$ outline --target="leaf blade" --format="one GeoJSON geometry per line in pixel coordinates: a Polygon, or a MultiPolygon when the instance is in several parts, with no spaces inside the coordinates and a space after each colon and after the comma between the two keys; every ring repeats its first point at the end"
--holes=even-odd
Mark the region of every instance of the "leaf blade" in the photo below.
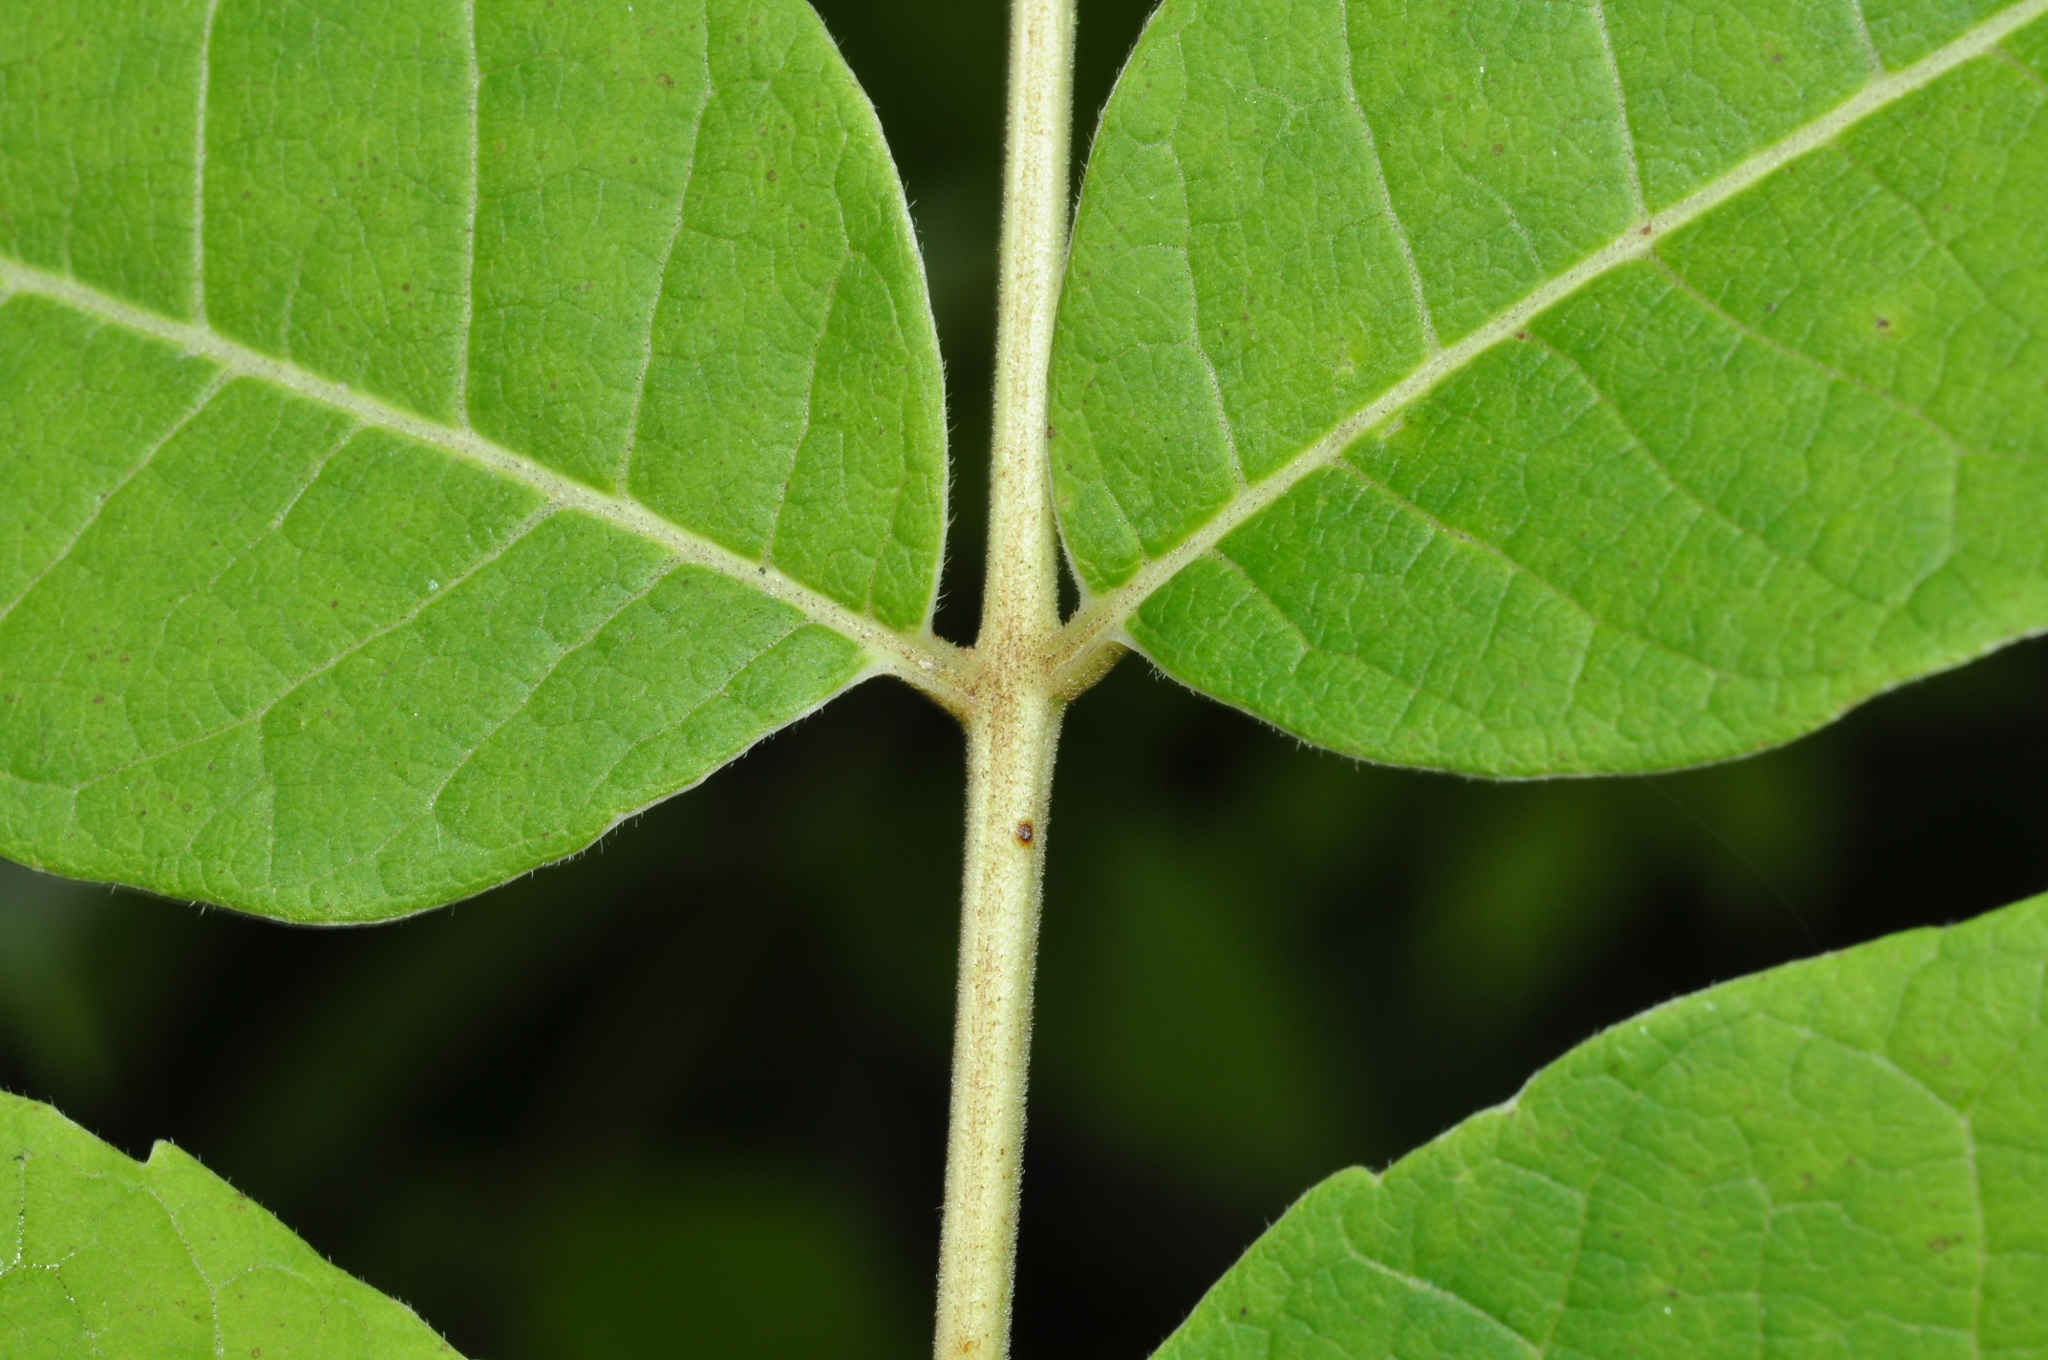
{"type": "Polygon", "coordinates": [[[170,1357],[269,1353],[330,1357],[451,1357],[455,1352],[406,1308],[332,1266],[265,1212],[175,1147],[159,1142],[146,1162],[136,1163],[38,1102],[0,1092],[0,1199],[9,1205],[0,1242],[0,1334],[42,1356],[101,1354],[111,1351],[170,1357]]]}
{"type": "MultiPolygon", "coordinates": [[[[1116,174],[1091,169],[1094,204],[1085,190],[1055,367],[1062,529],[1083,581],[1097,594],[1071,626],[1084,642],[1123,631],[1156,661],[1197,688],[1233,702],[1308,738],[1355,754],[1500,776],[1644,768],[1728,756],[1786,740],[1882,687],[1963,659],[2043,625],[2036,569],[2022,566],[2000,581],[2006,606],[1998,618],[1955,629],[1923,654],[1864,667],[1862,674],[1821,674],[1813,666],[1787,665],[1785,687],[1806,692],[1755,696],[1712,712],[1698,693],[1718,681],[1695,666],[1690,694],[1661,713],[1613,696],[1603,705],[1570,706],[1584,669],[1593,663],[1584,626],[1614,605],[1618,628],[1662,633],[1650,640],[1666,649],[1690,647],[1694,619],[1746,601],[1753,565],[1719,558],[1671,566],[1666,555],[1636,568],[1638,577],[1662,585],[1683,570],[1687,581],[1706,581],[1675,606],[1629,599],[1628,582],[1602,581],[1591,606],[1516,558],[1528,544],[1556,559],[1568,588],[1588,568],[1567,551],[1566,538],[1655,514],[1660,498],[1689,495],[1695,516],[1714,517],[1772,549],[1745,519],[1769,521],[1754,487],[1734,485],[1743,461],[1727,451],[1683,451],[1718,481],[1706,496],[1669,473],[1669,452],[1623,428],[1636,469],[1609,468],[1573,427],[1588,405],[1614,405],[1597,390],[1574,405],[1540,396],[1515,405],[1531,380],[1504,352],[1538,335],[1538,321],[1568,311],[1646,262],[1740,260],[1740,233],[1727,224],[1840,148],[1880,141],[1896,152],[1917,117],[1951,117],[1959,81],[2001,84],[2007,98],[2032,99],[2031,73],[2008,70],[2010,45],[2039,27],[2041,7],[2010,6],[1916,62],[1872,79],[1792,133],[1702,183],[1555,274],[1394,381],[1384,377],[1413,351],[1413,334],[1406,341],[1368,306],[1312,326],[1302,339],[1282,329],[1262,362],[1286,371],[1301,399],[1316,401],[1330,423],[1288,461],[1212,505],[1186,504],[1153,526],[1149,543],[1114,525],[1122,493],[1140,501],[1133,527],[1143,527],[1146,491],[1121,493],[1098,445],[1124,438],[1125,477],[1184,489],[1195,479],[1167,462],[1147,463],[1149,446],[1120,431],[1122,394],[1105,365],[1116,353],[1211,347],[1209,321],[1201,329],[1134,339],[1125,335],[1129,294],[1111,286],[1116,271],[1152,248],[1125,216],[1132,191],[1116,174]],[[1238,637],[1235,620],[1250,608],[1246,586],[1201,585],[1245,576],[1227,546],[1233,534],[1288,515],[1321,525],[1325,537],[1298,537],[1279,558],[1268,552],[1256,612],[1269,617],[1268,627],[1238,637]],[[1371,481],[1376,505],[1332,511],[1327,470],[1371,481]],[[1512,610],[1544,612],[1513,593],[1544,595],[1577,624],[1516,625],[1512,610]],[[1533,683],[1552,692],[1549,704],[1486,710],[1494,695],[1533,683]],[[1488,455],[1489,427],[1549,415],[1554,428],[1509,433],[1508,445],[1488,455]],[[1462,425],[1427,447],[1413,428],[1423,419],[1462,425]],[[1493,517],[1467,522],[1447,510],[1457,496],[1493,517]],[[1402,573],[1412,564],[1434,573],[1433,584],[1410,591],[1402,573]],[[1407,439],[1399,456],[1375,457],[1374,441],[1407,439]],[[1514,659],[1498,664],[1486,654],[1501,634],[1514,659]],[[1691,731],[1659,744],[1656,731],[1676,720],[1691,731]],[[1553,522],[1530,528],[1514,514],[1545,512],[1553,522]],[[1431,637],[1428,621],[1448,618],[1446,637],[1431,637]],[[1212,564],[1167,587],[1198,558],[1212,564]],[[1333,388],[1327,349],[1342,348],[1333,388]],[[1318,573],[1320,560],[1342,564],[1335,579],[1318,573]],[[1345,390],[1371,397],[1362,406],[1346,406],[1345,390]],[[1313,664],[1319,673],[1294,684],[1294,672],[1313,664]],[[1092,420],[1110,421],[1109,434],[1097,439],[1092,420]],[[1386,477],[1385,466],[1398,463],[1406,481],[1386,477]],[[1494,619],[1507,613],[1510,625],[1496,631],[1494,619]]],[[[2039,403],[2037,347],[1999,345],[1998,326],[2024,333],[2048,296],[2031,246],[2023,189],[1969,220],[1994,226],[1999,302],[2017,321],[1993,324],[1980,318],[1945,319],[1980,355],[1967,372],[1998,383],[2011,414],[1999,432],[2006,451],[2030,461],[2041,452],[2019,431],[2039,403]]],[[[1113,172],[1120,146],[1167,138],[1150,103],[1172,106],[1178,89],[1160,73],[1173,65],[1171,46],[1191,51],[1185,30],[1243,20],[1239,8],[1167,7],[1148,35],[1108,112],[1096,167],[1113,172]]],[[[1235,245],[1260,210],[1234,200],[1210,209],[1213,237],[1207,268],[1233,267],[1269,313],[1325,307],[1297,277],[1325,252],[1328,225],[1270,231],[1264,254],[1235,245]]],[[[2042,157],[2038,133],[2008,114],[2003,131],[1992,117],[1963,128],[1954,154],[1997,163],[2001,182],[2028,183],[2018,167],[2042,157]]],[[[1884,530],[1884,517],[1914,518],[1906,486],[1878,507],[1858,505],[1841,476],[1812,504],[1795,507],[1839,540],[1884,530]]],[[[1212,395],[1154,396],[1168,415],[1148,417],[1146,440],[1195,446],[1215,438],[1197,430],[1226,419],[1212,395]]],[[[1262,91],[1239,95],[1227,81],[1211,80],[1174,126],[1191,142],[1218,136],[1262,91]]],[[[1433,248],[1412,222],[1384,208],[1380,224],[1404,222],[1417,245],[1419,289],[1456,304],[1457,289],[1430,281],[1433,248]]],[[[1798,473],[1803,450],[1791,437],[1743,455],[1783,477],[1798,473]]],[[[1915,415],[1925,391],[1893,396],[1887,375],[1840,374],[1842,388],[1876,388],[1874,396],[1915,415]]],[[[1784,640],[1805,622],[1795,589],[1758,630],[1784,640]]],[[[1371,180],[1380,157],[1337,166],[1304,166],[1308,178],[1371,180]]],[[[1347,96],[1317,86],[1278,91],[1274,102],[1303,108],[1313,95],[1342,106],[1347,96]]],[[[1724,394],[1703,405],[1704,416],[1739,425],[1743,404],[1724,394]]],[[[1640,326],[1594,339],[1622,353],[1651,344],[1640,326]]],[[[1843,239],[1875,229],[1854,212],[1836,211],[1830,226],[1843,239]]],[[[1264,387],[1227,378],[1224,393],[1249,410],[1264,387]]],[[[1333,78],[1329,59],[1281,74],[1312,83],[1333,78]]],[[[1979,530],[1987,543],[2010,537],[2024,510],[1979,530]]],[[[1378,271],[1387,279],[1407,272],[1390,235],[1378,271]]],[[[1826,411],[1815,397],[1779,401],[1807,421],[1826,411]]],[[[1210,39],[1230,60],[1247,61],[1239,35],[1210,39]]],[[[1528,58],[1496,49],[1477,54],[1482,75],[1488,60],[1526,66],[1528,58]]],[[[1814,555],[1813,541],[1773,549],[1779,559],[1814,555]]],[[[1865,262],[1867,273],[1901,272],[1896,258],[1865,262]]],[[[1434,40],[1428,19],[1398,31],[1434,40]]],[[[1609,186],[1617,202],[1634,195],[1623,179],[1609,186]]],[[[1904,327],[1890,326],[1893,348],[1911,343],[1904,327]]],[[[1445,229],[1480,230],[1454,213],[1445,229]]],[[[1499,136],[1543,134],[1541,122],[1499,136]]],[[[1410,319],[1430,314],[1419,292],[1410,319]]],[[[1306,5],[1334,15],[1342,6],[1306,5]]]]}
{"type": "Polygon", "coordinates": [[[1737,981],[1660,1007],[1588,1041],[1537,1075],[1511,1103],[1472,1118],[1377,1176],[1354,1167],[1313,1189],[1232,1269],[1158,1354],[1170,1360],[1225,1354],[1311,1355],[1330,1344],[1384,1354],[1614,1354],[1636,1347],[1682,1357],[1756,1346],[1844,1347],[1855,1354],[2031,1352],[2048,1343],[2038,1245],[2048,1182],[2041,1156],[2048,1045],[2041,1009],[2048,954],[2048,900],[2037,898],[1945,930],[1920,930],[1737,981]]]}
{"type": "MultiPolygon", "coordinates": [[[[631,32],[533,3],[488,10],[477,32],[464,5],[388,10],[348,34],[333,8],[225,0],[143,30],[162,46],[206,38],[205,61],[186,62],[188,180],[151,183],[139,209],[186,225],[190,270],[155,291],[108,292],[33,234],[0,235],[0,469],[22,492],[0,577],[0,849],[41,867],[308,920],[376,919],[459,897],[583,847],[622,818],[685,787],[851,684],[883,672],[949,694],[950,651],[929,634],[944,515],[944,445],[935,338],[907,214],[872,112],[806,5],[648,4],[631,32]],[[701,103],[770,101],[792,158],[761,166],[762,127],[744,120],[675,150],[694,68],[701,103]],[[717,519],[765,458],[777,536],[722,536],[717,519]],[[692,223],[722,213],[765,241],[735,268],[725,240],[692,223]],[[781,277],[782,320],[749,313],[746,292],[764,272],[781,277]],[[740,441],[726,437],[793,390],[799,403],[740,441]],[[663,148],[662,173],[638,179],[637,135],[663,148]],[[621,103],[635,116],[589,135],[621,103]],[[163,387],[192,406],[173,423],[163,387]]],[[[77,74],[61,57],[83,17],[39,13],[0,92],[0,119],[77,74]]],[[[29,207],[84,218],[79,193],[35,168],[69,155],[65,126],[32,121],[5,160],[29,207]]]]}

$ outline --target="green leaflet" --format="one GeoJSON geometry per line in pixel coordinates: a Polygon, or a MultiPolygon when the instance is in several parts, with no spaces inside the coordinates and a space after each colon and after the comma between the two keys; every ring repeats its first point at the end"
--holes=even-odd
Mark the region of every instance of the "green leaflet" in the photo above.
{"type": "Polygon", "coordinates": [[[582,848],[623,816],[680,790],[865,675],[917,666],[927,648],[944,521],[943,405],[934,332],[906,208],[871,109],[802,0],[639,0],[635,5],[234,0],[106,4],[0,0],[0,695],[0,852],[44,868],[304,920],[368,920],[441,903],[582,848]]]}
{"type": "Polygon", "coordinates": [[[2048,963],[2048,898],[2037,898],[1955,928],[1909,932],[1838,954],[1780,968],[1671,1003],[1603,1034],[1545,1069],[1508,1105],[1477,1116],[1377,1176],[1354,1168],[1323,1182],[1284,1216],[1219,1283],[1160,1351],[1160,1358],[1357,1356],[1427,1357],[1823,1355],[1945,1357],[2048,1355],[2048,1034],[2042,987],[2048,963]]]}
{"type": "Polygon", "coordinates": [[[455,1353],[409,1310],[328,1263],[268,1214],[175,1147],[161,1142],[140,1165],[40,1104],[0,1092],[0,1349],[8,1355],[49,1360],[118,1355],[174,1360],[268,1355],[306,1360],[409,1360],[455,1353]]]}
{"type": "Polygon", "coordinates": [[[1123,632],[1172,675],[1313,741],[1374,759],[1497,775],[1636,770],[1732,756],[1795,737],[1868,695],[2048,625],[2048,20],[2048,4],[1633,0],[1584,5],[1410,5],[1401,0],[1170,0],[1153,19],[1106,112],[1085,182],[1054,356],[1054,455],[1064,539],[1088,591],[1092,626],[1123,632]]]}

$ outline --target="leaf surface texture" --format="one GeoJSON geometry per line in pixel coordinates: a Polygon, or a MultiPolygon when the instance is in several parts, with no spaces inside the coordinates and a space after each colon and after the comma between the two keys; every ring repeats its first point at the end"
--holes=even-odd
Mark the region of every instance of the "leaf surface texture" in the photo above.
{"type": "Polygon", "coordinates": [[[140,1165],[39,1103],[0,1092],[0,1339],[10,1356],[63,1360],[69,1357],[146,1356],[153,1360],[208,1360],[220,1356],[279,1356],[305,1360],[419,1360],[456,1354],[409,1310],[331,1265],[264,1211],[181,1151],[163,1142],[140,1165]]]}
{"type": "Polygon", "coordinates": [[[1744,979],[1669,1004],[1610,1030],[1542,1071],[1509,1105],[1478,1115],[1376,1176],[1359,1168],[1339,1173],[1304,1196],[1224,1278],[1158,1353],[1159,1360],[1350,1356],[1439,1357],[1831,1355],[1952,1357],[2048,1355],[2048,1028],[2043,1025],[2043,978],[2048,965],[2048,898],[2038,898],[1947,930],[1920,930],[1744,979]]]}
{"type": "Polygon", "coordinates": [[[620,818],[689,785],[863,675],[915,666],[926,653],[945,513],[943,405],[934,332],[906,207],[872,112],[812,11],[798,0],[585,6],[534,0],[186,0],[124,5],[6,2],[0,28],[0,507],[0,851],[37,866],[305,920],[372,919],[457,898],[585,846],[620,818]]]}
{"type": "Polygon", "coordinates": [[[1311,740],[1372,759],[1497,775],[1638,770],[1729,757],[1797,736],[1872,693],[2048,626],[2048,106],[2048,4],[1632,0],[1455,6],[1388,0],[1169,0],[1152,20],[1106,111],[1087,174],[1062,304],[1053,375],[1053,447],[1061,530],[1086,590],[1088,626],[1121,631],[1174,676],[1311,740]]]}

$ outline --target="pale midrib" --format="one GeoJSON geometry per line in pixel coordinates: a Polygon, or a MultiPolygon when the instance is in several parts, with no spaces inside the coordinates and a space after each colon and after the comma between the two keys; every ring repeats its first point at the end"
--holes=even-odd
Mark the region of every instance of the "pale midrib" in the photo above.
{"type": "Polygon", "coordinates": [[[173,321],[133,306],[72,280],[0,256],[0,295],[16,292],[45,297],[76,310],[214,361],[230,376],[263,380],[356,418],[362,425],[395,433],[447,452],[535,490],[555,510],[578,510],[659,545],[676,559],[721,573],[797,609],[813,621],[858,642],[870,656],[870,668],[898,676],[956,711],[969,706],[967,660],[962,650],[936,637],[904,635],[842,605],[769,566],[752,561],[677,526],[639,502],[580,484],[467,428],[449,427],[395,408],[378,399],[222,337],[206,327],[173,321]]]}
{"type": "Polygon", "coordinates": [[[1124,629],[1131,614],[1189,563],[1209,553],[1230,532],[1279,500],[1301,480],[1336,461],[1360,435],[1420,398],[1574,292],[1624,264],[1649,257],[1663,236],[1701,217],[1793,161],[1828,144],[1851,127],[1993,48],[2005,38],[2048,12],[2048,0],[2023,0],[1902,70],[1870,81],[1848,100],[1664,210],[1632,223],[1624,234],[1539,287],[1491,321],[1431,357],[1365,407],[1347,417],[1281,469],[1242,494],[1170,552],[1146,562],[1129,582],[1088,602],[1065,626],[1050,660],[1060,677],[1088,670],[1093,654],[1104,646],[1131,643],[1124,629]]]}

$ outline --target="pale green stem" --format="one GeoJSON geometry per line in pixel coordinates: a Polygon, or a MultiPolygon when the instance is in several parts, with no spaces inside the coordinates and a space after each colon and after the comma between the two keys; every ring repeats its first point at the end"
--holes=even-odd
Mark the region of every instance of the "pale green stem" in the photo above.
{"type": "Polygon", "coordinates": [[[1047,453],[1047,378],[1053,322],[1066,248],[1074,0],[1014,0],[991,476],[991,513],[983,620],[976,648],[973,703],[967,718],[969,786],[953,1080],[935,1342],[937,1360],[1004,1360],[1008,1353],[1034,967],[1052,768],[1064,701],[1054,690],[1049,653],[1059,628],[1057,560],[1047,453]]]}
{"type": "Polygon", "coordinates": [[[1041,693],[1003,696],[982,710],[969,728],[968,828],[952,1092],[935,1344],[936,1357],[1000,1360],[1007,1355],[1013,1280],[1045,819],[1061,703],[1041,693]]]}

